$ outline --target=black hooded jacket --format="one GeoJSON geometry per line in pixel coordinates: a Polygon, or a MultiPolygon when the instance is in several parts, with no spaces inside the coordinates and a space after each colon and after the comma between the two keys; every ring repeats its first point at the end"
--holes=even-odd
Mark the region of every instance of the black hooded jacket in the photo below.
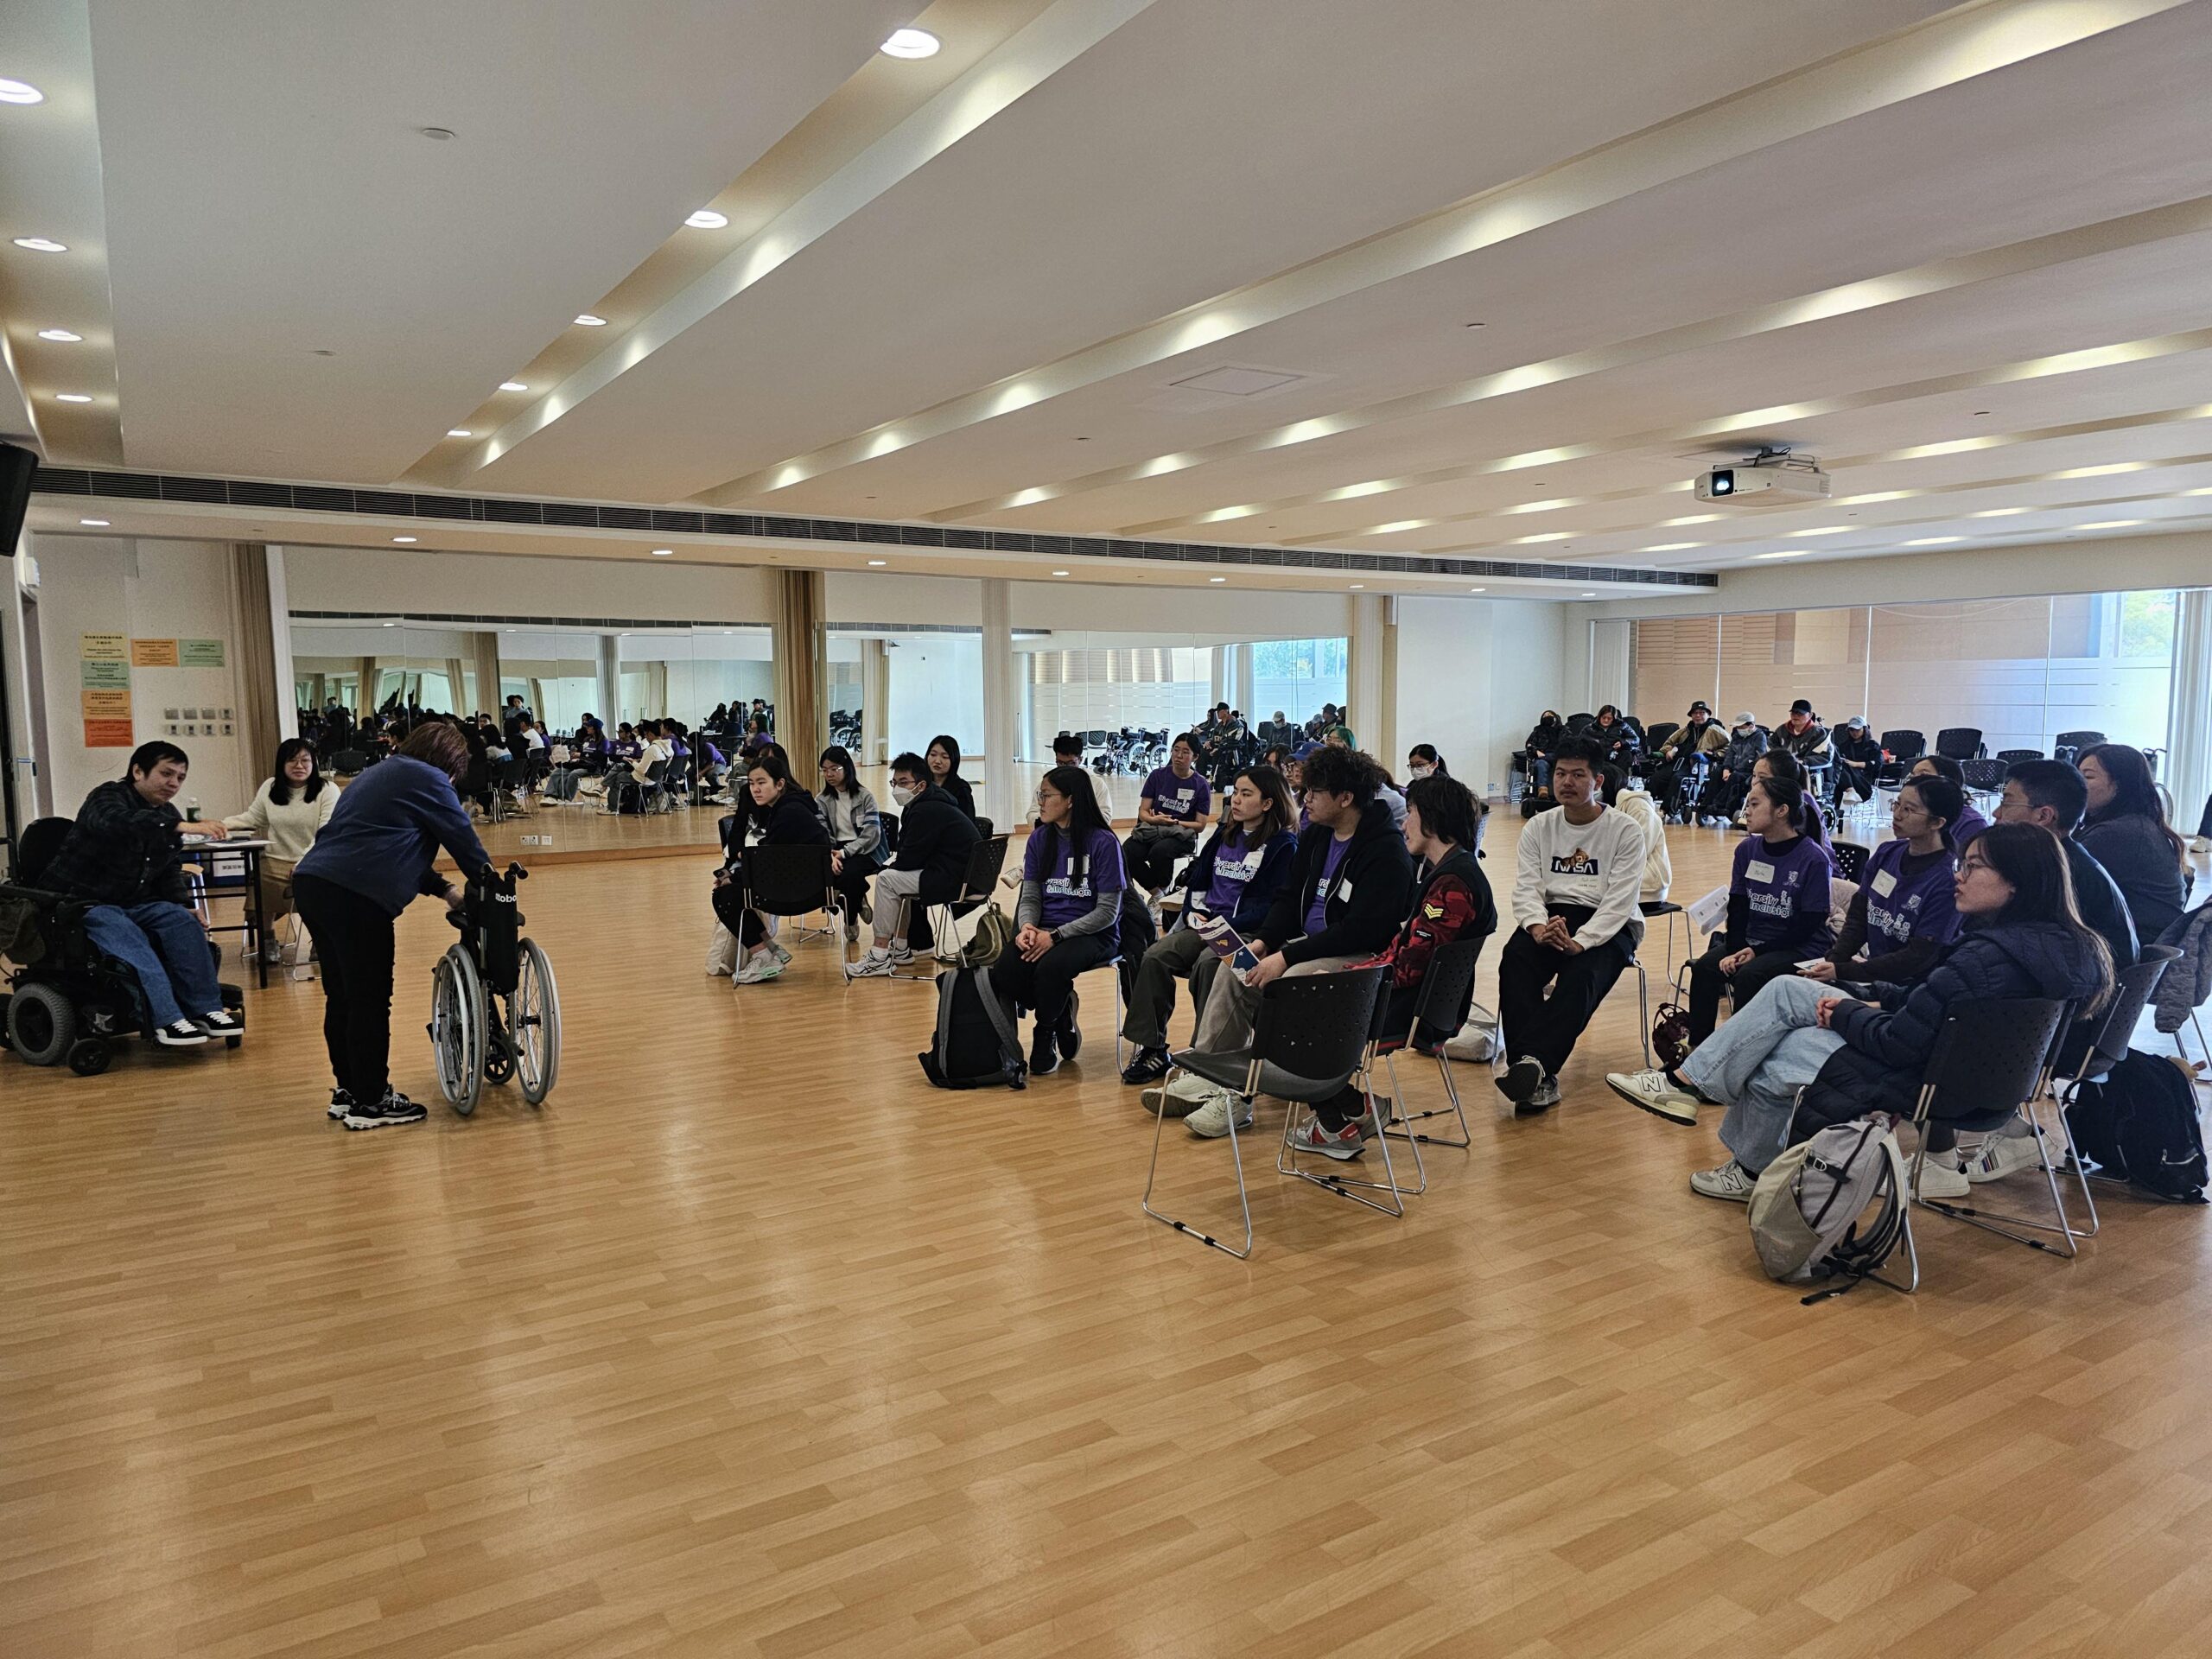
{"type": "Polygon", "coordinates": [[[1261,934],[1263,939],[1282,953],[1289,965],[1322,957],[1372,956],[1388,947],[1410,910],[1414,891],[1414,867],[1386,803],[1369,802],[1338,870],[1325,906],[1323,928],[1307,935],[1305,919],[1324,869],[1334,830],[1315,823],[1301,833],[1290,879],[1278,893],[1261,934]]]}

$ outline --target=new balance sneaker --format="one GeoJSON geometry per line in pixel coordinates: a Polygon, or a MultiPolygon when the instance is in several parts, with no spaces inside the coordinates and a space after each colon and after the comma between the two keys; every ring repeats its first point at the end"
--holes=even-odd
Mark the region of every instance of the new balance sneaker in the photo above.
{"type": "Polygon", "coordinates": [[[1061,1062],[1053,1029],[1039,1023],[1033,1030],[1028,1064],[1031,1076],[1047,1076],[1057,1071],[1061,1062]]]}
{"type": "Polygon", "coordinates": [[[1555,1076],[1543,1078],[1525,1104],[1516,1107],[1516,1115],[1535,1115],[1548,1110],[1559,1103],[1561,1097],[1560,1087],[1555,1076]]]}
{"type": "Polygon", "coordinates": [[[156,1043],[164,1046],[185,1046],[205,1045],[209,1039],[207,1032],[188,1019],[181,1019],[158,1029],[154,1033],[156,1043]]]}
{"type": "Polygon", "coordinates": [[[1971,1186],[1968,1177],[1948,1155],[1930,1154],[1923,1161],[1916,1189],[1916,1196],[1923,1200],[1947,1200],[1966,1198],[1971,1193],[1971,1186]]]}
{"type": "Polygon", "coordinates": [[[1082,1043],[1082,1033],[1078,1025],[1079,999],[1071,990],[1066,1008],[1054,1032],[1058,1054],[1061,1058],[1071,1060],[1076,1058],[1082,1043]]]}
{"type": "Polygon", "coordinates": [[[1171,1118],[1186,1118],[1211,1099],[1211,1085],[1205,1085],[1186,1074],[1173,1084],[1145,1088],[1141,1096],[1141,1103],[1145,1111],[1171,1118]]]}
{"type": "Polygon", "coordinates": [[[331,1121],[341,1121],[354,1109],[355,1100],[346,1090],[339,1087],[332,1091],[327,1115],[331,1121]]]}
{"type": "Polygon", "coordinates": [[[1341,1162],[1362,1156],[1364,1147],[1364,1138],[1358,1122],[1348,1122],[1341,1130],[1331,1131],[1317,1120],[1311,1120],[1291,1136],[1291,1144],[1295,1151],[1313,1153],[1341,1162]]]}
{"type": "Polygon", "coordinates": [[[892,954],[883,947],[873,946],[858,958],[844,966],[844,974],[849,980],[873,976],[889,976],[893,971],[894,959],[892,954]]]}
{"type": "Polygon", "coordinates": [[[1689,1178],[1690,1189],[1698,1195],[1720,1200],[1748,1204],[1756,1185],[1756,1178],[1732,1159],[1714,1169],[1694,1172],[1689,1178]]]}
{"type": "Polygon", "coordinates": [[[1170,1066],[1169,1052],[1165,1046],[1140,1046],[1129,1065],[1121,1075],[1125,1084],[1135,1086],[1154,1083],[1165,1077],[1170,1066]]]}
{"type": "Polygon", "coordinates": [[[342,1121],[348,1130],[364,1130],[421,1122],[427,1117],[426,1109],[396,1090],[388,1088],[380,1100],[372,1103],[355,1103],[342,1121]]]}
{"type": "Polygon", "coordinates": [[[749,958],[733,976],[734,982],[740,985],[759,983],[778,977],[784,969],[785,961],[772,950],[758,952],[749,958]]]}
{"type": "Polygon", "coordinates": [[[1619,1095],[1641,1109],[1674,1122],[1694,1126],[1699,1098],[1675,1086],[1663,1070],[1653,1069],[1628,1073],[1607,1073],[1605,1082],[1619,1095]]]}
{"type": "Polygon", "coordinates": [[[227,1010],[219,1009],[194,1018],[191,1022],[211,1037],[224,1037],[242,1036],[245,1030],[244,1021],[238,1015],[227,1010]]]}
{"type": "Polygon", "coordinates": [[[1517,1107],[1529,1104],[1544,1080],[1543,1069],[1540,1062],[1530,1057],[1524,1056],[1516,1059],[1493,1079],[1496,1088],[1517,1107]]]}
{"type": "Polygon", "coordinates": [[[1964,1176],[1971,1185],[1995,1180],[2018,1171],[2039,1169],[2041,1163],[2037,1136],[2032,1133],[2020,1135],[1993,1134],[1986,1138],[1978,1155],[1965,1163],[1964,1176]]]}
{"type": "Polygon", "coordinates": [[[1217,1091],[1189,1114],[1185,1125],[1193,1135],[1201,1138],[1220,1138],[1230,1133],[1230,1115],[1233,1109],[1236,1112],[1236,1127],[1239,1130],[1249,1128],[1254,1122],[1251,1109],[1243,1101],[1224,1091],[1217,1091]]]}

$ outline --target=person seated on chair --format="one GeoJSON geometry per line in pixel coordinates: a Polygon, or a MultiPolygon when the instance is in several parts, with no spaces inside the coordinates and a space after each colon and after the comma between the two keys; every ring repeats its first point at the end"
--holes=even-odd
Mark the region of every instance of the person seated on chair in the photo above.
{"type": "Polygon", "coordinates": [[[1559,713],[1547,709],[1525,738],[1523,747],[1514,757],[1522,764],[1529,791],[1544,799],[1550,798],[1549,776],[1551,757],[1559,741],[1567,734],[1559,713]]]}
{"type": "Polygon", "coordinates": [[[279,744],[270,778],[264,781],[245,810],[222,820],[226,832],[266,839],[270,842],[259,862],[259,920],[264,960],[279,961],[282,950],[275,938],[276,925],[290,911],[292,873],[334,811],[340,791],[320,773],[312,746],[296,737],[279,744]]]}
{"type": "Polygon", "coordinates": [[[1031,1010],[1034,1026],[1028,1064],[1032,1076],[1049,1075],[1077,1053],[1081,1041],[1073,981],[1085,970],[1113,963],[1118,950],[1120,907],[1125,880],[1119,843],[1097,808],[1088,772],[1071,765],[1052,768],[1040,782],[1037,798],[1039,817],[1025,850],[1014,940],[990,969],[991,987],[1002,999],[1031,1010]]]}
{"type": "Polygon", "coordinates": [[[1809,700],[1802,697],[1794,701],[1788,718],[1773,730],[1770,747],[1787,753],[1808,772],[1830,761],[1833,751],[1828,729],[1817,720],[1809,700]]]}
{"type": "Polygon", "coordinates": [[[873,794],[858,781],[856,766],[846,747],[834,744],[823,750],[817,763],[823,785],[819,799],[833,848],[832,881],[844,899],[844,934],[849,944],[857,938],[858,926],[874,915],[868,898],[868,878],[880,869],[883,842],[880,810],[873,794]]]}
{"type": "Polygon", "coordinates": [[[2126,899],[2137,932],[2143,944],[2157,944],[2180,918],[2185,901],[2184,842],[2168,823],[2147,760],[2141,751],[2122,743],[2101,743],[2084,750],[2076,761],[2087,791],[2087,811],[2075,838],[2109,871],[2126,899]]]}
{"type": "MultiPolygon", "coordinates": [[[[1403,1042],[1411,1026],[1423,982],[1438,950],[1465,939],[1485,940],[1497,929],[1497,915],[1490,886],[1476,859],[1475,846],[1484,807],[1456,779],[1433,774],[1408,785],[1402,839],[1415,861],[1419,888],[1408,913],[1388,948],[1353,967],[1389,966],[1378,1030],[1388,1043],[1403,1042]]],[[[1313,1103],[1311,1120],[1292,1138],[1296,1147],[1343,1161],[1361,1154],[1365,1142],[1360,1121],[1368,1112],[1368,1102],[1359,1088],[1348,1084],[1329,1099],[1313,1103]]],[[[1455,1033],[1464,1009],[1442,1009],[1446,1023],[1425,1024],[1414,1039],[1430,1052],[1455,1033]]],[[[1387,1098],[1375,1102],[1378,1122],[1388,1125],[1392,1104],[1387,1098]]]]}
{"type": "Polygon", "coordinates": [[[1646,856],[1643,832],[1627,815],[1605,806],[1599,796],[1600,747],[1590,738],[1562,738],[1553,756],[1552,787],[1560,804],[1529,819],[1520,837],[1511,906],[1514,928],[1499,964],[1499,1010],[1503,1050],[1513,1060],[1495,1082],[1520,1113],[1542,1112],[1559,1101],[1558,1075],[1607,991],[1632,962],[1643,928],[1637,901],[1646,856]]]}
{"type": "MultiPolygon", "coordinates": [[[[1954,884],[1961,936],[1923,978],[1910,988],[1875,984],[1863,1001],[1807,979],[1789,976],[1771,982],[1676,1070],[1644,1071],[1609,1082],[1643,1109],[1678,1123],[1694,1124],[1699,1103],[1728,1103],[1719,1133],[1732,1159],[1690,1177],[1691,1191],[1703,1197],[1747,1203],[1760,1173],[1785,1147],[1827,1126],[1876,1112],[1910,1117],[1923,1073],[1953,1004],[1979,999],[2056,998],[2091,1012],[2108,1000],[2113,976],[2104,944],[2080,920],[2063,855],[2054,836],[2027,824],[2003,824],[1985,832],[1962,855],[1954,884]]],[[[1955,1162],[1929,1158],[1918,1193],[1924,1198],[1963,1197],[1969,1186],[1955,1162]]]]}
{"type": "Polygon", "coordinates": [[[911,911],[916,904],[949,903],[960,893],[973,850],[982,838],[972,817],[963,811],[954,797],[933,781],[928,761],[907,751],[894,758],[892,767],[893,798],[899,810],[898,845],[892,864],[875,877],[874,941],[868,950],[844,969],[849,978],[890,976],[913,959],[909,937],[911,911]]]}
{"type": "Polygon", "coordinates": [[[2086,813],[2089,791],[2083,775],[2067,761],[2042,758],[2011,765],[1995,817],[1997,823],[2027,823],[2043,829],[2058,839],[2068,860],[2076,905],[2085,923],[2103,939],[2117,971],[2133,966],[2139,958],[2139,938],[2126,897],[2113,876],[2075,833],[2086,813]]]}
{"type": "Polygon", "coordinates": [[[1767,981],[1792,973],[1798,960],[1824,956],[1833,943],[1829,923],[1832,862],[1825,846],[1805,834],[1806,810],[1800,794],[1783,780],[1756,778],[1745,802],[1750,833],[1734,849],[1726,925],[1690,966],[1688,1037],[1694,1047],[1713,1033],[1723,989],[1731,990],[1738,1007],[1748,1001],[1767,981]]]}
{"type": "Polygon", "coordinates": [[[1645,861],[1639,887],[1639,904],[1656,904],[1667,901],[1672,881],[1671,857],[1665,834],[1664,822],[1650,792],[1629,786],[1628,776],[1618,767],[1608,764],[1601,772],[1601,796],[1607,807],[1619,810],[1633,820],[1644,836],[1645,861]]]}
{"type": "Polygon", "coordinates": [[[1714,765],[1728,743],[1728,734],[1713,716],[1707,703],[1701,699],[1693,702],[1682,724],[1661,744],[1649,783],[1649,792],[1663,817],[1671,818],[1682,811],[1690,786],[1714,765]]]}
{"type": "MultiPolygon", "coordinates": [[[[1242,975],[1210,950],[1198,959],[1192,971],[1193,996],[1201,1009],[1193,1046],[1207,1052],[1232,1052],[1249,1046],[1264,986],[1284,976],[1335,972],[1371,957],[1394,938],[1412,903],[1415,872],[1403,836],[1393,828],[1389,811],[1375,796],[1382,774],[1373,760],[1356,751],[1324,746],[1304,762],[1310,827],[1300,835],[1294,866],[1256,934],[1244,936],[1256,963],[1242,975]]],[[[1145,1106],[1173,1114],[1179,1101],[1191,1107],[1188,1128],[1203,1139],[1228,1135],[1234,1109],[1240,1129],[1249,1123],[1248,1107],[1205,1080],[1183,1073],[1162,1090],[1146,1090],[1145,1106]]]]}
{"type": "Polygon", "coordinates": [[[971,823],[976,822],[977,815],[971,784],[959,774],[963,754],[957,741],[951,735],[941,734],[932,738],[925,753],[931,782],[948,794],[971,823]]]}
{"type": "Polygon", "coordinates": [[[1177,736],[1171,748],[1169,764],[1153,772],[1141,785],[1136,825],[1122,844],[1127,874],[1146,890],[1155,893],[1166,885],[1176,861],[1195,852],[1198,829],[1210,816],[1211,787],[1196,767],[1201,739],[1188,733],[1177,736]]]}
{"type": "MultiPolygon", "coordinates": [[[[1795,791],[1803,808],[1803,831],[1809,838],[1825,846],[1827,840],[1826,822],[1820,803],[1811,790],[1802,766],[1788,752],[1771,748],[1753,762],[1752,778],[1770,779],[1795,791]]],[[[1735,820],[1735,828],[1745,828],[1740,809],[1735,820]]]]}
{"type": "Polygon", "coordinates": [[[1875,779],[1882,762],[1882,749],[1863,715],[1853,715],[1832,734],[1834,774],[1831,801],[1832,812],[1842,811],[1846,791],[1854,791],[1861,800],[1872,800],[1875,791],[1875,779]]]}
{"type": "Polygon", "coordinates": [[[1988,827],[1990,821],[1974,805],[1970,796],[1966,794],[1961,764],[1950,757],[1930,753],[1916,760],[1907,777],[1940,777],[1961,789],[1963,804],[1958,818],[1947,832],[1955,851],[1961,852],[1988,827]]]}
{"type": "Polygon", "coordinates": [[[1728,742],[1719,756],[1716,777],[1708,790],[1700,822],[1707,827],[1724,827],[1731,821],[1748,791],[1755,765],[1769,748],[1768,734],[1750,711],[1740,712],[1730,729],[1728,742]]]}
{"type": "Polygon", "coordinates": [[[189,760],[181,747],[156,740],[134,751],[123,778],[98,785],[86,798],[69,831],[41,876],[41,887],[88,903],[84,925],[86,939],[100,951],[129,965],[137,980],[156,1042],[164,1046],[202,1046],[212,1037],[241,1036],[243,1020],[223,1007],[208,935],[192,907],[189,886],[182,868],[185,835],[226,838],[222,823],[187,823],[172,803],[188,776],[189,760]]]}
{"type": "Polygon", "coordinates": [[[1191,978],[1209,948],[1190,923],[1197,915],[1226,916],[1241,938],[1257,937],[1296,857],[1297,808],[1280,772],[1271,766],[1255,766],[1241,772],[1225,798],[1227,819],[1210,837],[1181,875],[1188,896],[1177,924],[1147,950],[1135,971],[1122,1033],[1136,1046],[1136,1053],[1122,1076],[1132,1086],[1157,1082],[1170,1068],[1166,1026],[1173,1007],[1176,978],[1191,978]]]}
{"type": "MultiPolygon", "coordinates": [[[[1060,766],[1083,765],[1084,739],[1077,734],[1063,731],[1053,739],[1054,765],[1060,766]]],[[[1113,800],[1108,777],[1094,771],[1092,780],[1093,796],[1101,816],[1110,826],[1114,817],[1113,800]]]]}
{"type": "Polygon", "coordinates": [[[1448,767],[1434,745],[1418,742],[1408,751],[1408,764],[1409,781],[1415,781],[1431,776],[1449,776],[1448,767]]]}
{"type": "Polygon", "coordinates": [[[1897,791],[1892,810],[1893,837],[1878,846],[1866,862],[1843,926],[1823,959],[1801,970],[1806,978],[1826,983],[1910,985],[1922,977],[1958,936],[1959,924],[1953,902],[1957,855],[1948,830],[1963,805],[1962,791],[1938,775],[1908,778],[1897,791]]]}
{"type": "MultiPolygon", "coordinates": [[[[818,804],[791,776],[786,761],[777,753],[758,756],[746,776],[751,807],[742,835],[729,850],[729,860],[714,878],[717,912],[728,926],[728,912],[742,886],[739,862],[745,849],[765,845],[829,845],[832,838],[818,804]]],[[[732,976],[737,984],[759,983],[779,976],[791,954],[772,938],[766,919],[750,907],[739,910],[735,931],[741,946],[750,954],[732,976]]]]}
{"type": "Polygon", "coordinates": [[[1616,706],[1607,703],[1599,710],[1594,725],[1586,734],[1601,745],[1601,764],[1618,766],[1624,772],[1630,771],[1642,752],[1642,743],[1636,728],[1627,724],[1616,706]]]}

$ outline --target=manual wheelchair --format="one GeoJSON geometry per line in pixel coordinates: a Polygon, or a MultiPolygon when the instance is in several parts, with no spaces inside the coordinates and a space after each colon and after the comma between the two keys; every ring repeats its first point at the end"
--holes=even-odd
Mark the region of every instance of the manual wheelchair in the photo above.
{"type": "Polygon", "coordinates": [[[529,872],[512,864],[503,876],[487,865],[467,880],[461,908],[448,916],[461,936],[442,957],[433,972],[432,1018],[428,1028],[442,1093],[460,1116],[473,1115],[486,1081],[501,1084],[518,1079],[527,1103],[542,1104],[557,1077],[562,1029],[557,988],[550,963],[539,945],[519,932],[524,921],[517,906],[515,890],[529,872]]]}

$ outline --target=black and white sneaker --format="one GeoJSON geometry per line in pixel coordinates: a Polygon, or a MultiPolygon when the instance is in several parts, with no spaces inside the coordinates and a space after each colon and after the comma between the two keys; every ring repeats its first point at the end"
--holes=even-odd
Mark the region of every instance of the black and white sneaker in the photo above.
{"type": "Polygon", "coordinates": [[[181,1018],[172,1024],[158,1028],[154,1033],[156,1043],[164,1046],[187,1046],[205,1045],[208,1040],[208,1033],[198,1025],[188,1020],[181,1018]]]}
{"type": "Polygon", "coordinates": [[[426,1109],[396,1090],[387,1089],[382,1099],[372,1104],[355,1103],[342,1120],[348,1130],[361,1130],[421,1122],[427,1117],[426,1109]]]}
{"type": "Polygon", "coordinates": [[[1056,1071],[1060,1063],[1060,1058],[1053,1031],[1040,1025],[1034,1030],[1029,1059],[1029,1071],[1035,1076],[1046,1076],[1056,1071]]]}
{"type": "Polygon", "coordinates": [[[194,1019],[193,1023],[210,1037],[226,1037],[242,1036],[245,1031],[242,1017],[226,1009],[219,1009],[194,1019]]]}
{"type": "Polygon", "coordinates": [[[331,1121],[343,1121],[354,1108],[356,1103],[350,1092],[341,1087],[332,1091],[327,1115],[331,1121]]]}
{"type": "Polygon", "coordinates": [[[1517,1107],[1528,1104],[1543,1083],[1544,1074],[1541,1063],[1533,1058],[1524,1056],[1516,1059],[1493,1079],[1496,1088],[1517,1107]]]}
{"type": "Polygon", "coordinates": [[[1082,1042],[1082,1033],[1078,1024],[1079,1000],[1071,991],[1067,1006],[1054,1034],[1059,1056],[1064,1060],[1072,1060],[1077,1056],[1082,1042]]]}

